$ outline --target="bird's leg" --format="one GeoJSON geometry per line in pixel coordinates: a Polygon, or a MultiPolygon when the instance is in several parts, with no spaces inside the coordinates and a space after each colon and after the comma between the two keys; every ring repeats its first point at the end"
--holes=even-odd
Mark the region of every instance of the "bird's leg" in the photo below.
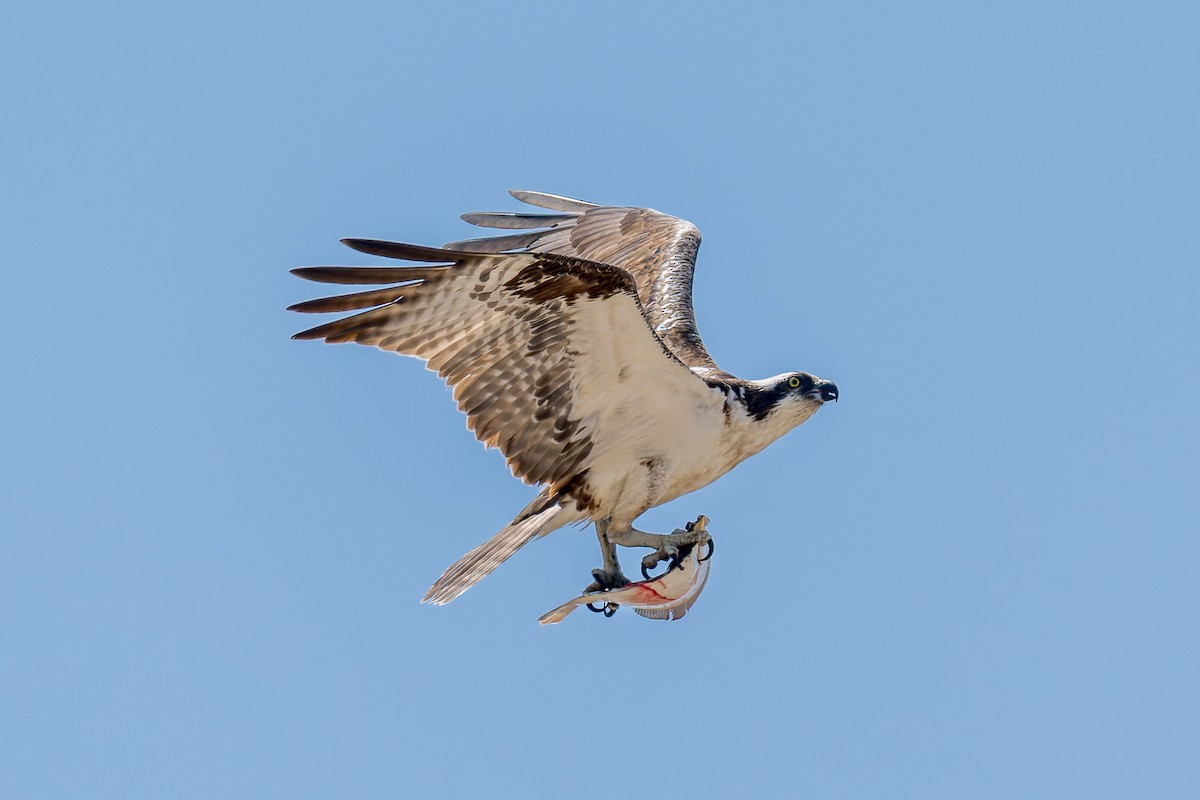
{"type": "Polygon", "coordinates": [[[668,535],[648,533],[631,528],[624,531],[607,531],[608,538],[613,544],[629,547],[645,547],[652,548],[656,551],[642,559],[642,570],[644,575],[649,577],[649,571],[654,569],[660,562],[668,560],[675,561],[681,556],[684,549],[700,544],[707,544],[711,546],[711,537],[707,530],[708,518],[701,514],[694,522],[688,523],[685,529],[677,529],[668,535]]]}
{"type": "Polygon", "coordinates": [[[616,543],[612,537],[609,528],[609,520],[600,520],[595,523],[597,535],[601,548],[603,560],[603,568],[592,570],[593,582],[583,592],[606,591],[623,587],[630,582],[623,574],[616,553],[616,543]]]}

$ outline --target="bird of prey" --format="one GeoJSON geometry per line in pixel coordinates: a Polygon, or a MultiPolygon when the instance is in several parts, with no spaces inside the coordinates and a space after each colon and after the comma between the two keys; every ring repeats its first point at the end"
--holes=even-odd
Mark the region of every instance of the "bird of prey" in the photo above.
{"type": "Polygon", "coordinates": [[[513,190],[514,198],[543,210],[533,213],[470,213],[462,218],[476,225],[519,232],[455,242],[436,248],[367,239],[343,239],[353,250],[415,263],[397,267],[316,266],[292,270],[302,278],[330,284],[382,284],[386,287],[298,303],[290,309],[303,312],[365,311],[297,333],[294,338],[359,343],[422,359],[447,382],[472,431],[486,446],[499,448],[515,476],[542,490],[505,528],[449,566],[423,599],[441,605],[455,599],[530,541],[573,523],[594,522],[603,558],[590,590],[616,589],[628,583],[618,561],[617,546],[653,548],[644,564],[674,558],[701,535],[691,530],[656,535],[632,527],[642,512],[705,486],[810,418],[824,403],[839,398],[837,384],[800,370],[760,380],[742,380],[718,368],[698,336],[692,305],[692,278],[701,235],[693,224],[649,208],[605,206],[552,194],[513,190]]]}

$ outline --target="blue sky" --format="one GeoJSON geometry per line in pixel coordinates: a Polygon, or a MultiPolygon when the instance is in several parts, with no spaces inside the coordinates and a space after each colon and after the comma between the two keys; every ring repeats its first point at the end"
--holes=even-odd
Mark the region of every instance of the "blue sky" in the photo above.
{"type": "Polygon", "coordinates": [[[561,797],[608,791],[669,797],[1182,798],[1200,794],[1198,591],[1196,365],[1200,198],[1199,13],[1185,3],[424,4],[324,3],[89,4],[17,3],[2,27],[5,317],[0,472],[4,513],[0,570],[0,796],[30,798],[561,797]],[[750,378],[801,368],[838,381],[843,400],[711,487],[646,514],[641,526],[666,531],[704,512],[720,545],[704,597],[680,623],[575,615],[551,630],[534,620],[581,589],[598,557],[592,533],[566,530],[533,545],[448,608],[416,603],[445,566],[498,529],[533,495],[467,432],[444,387],[415,362],[370,349],[289,341],[306,322],[283,308],[314,293],[286,270],[304,264],[372,262],[337,243],[349,235],[437,244],[472,234],[459,212],[514,209],[510,186],[658,208],[695,221],[704,233],[695,294],[702,335],[723,368],[750,378]]]}

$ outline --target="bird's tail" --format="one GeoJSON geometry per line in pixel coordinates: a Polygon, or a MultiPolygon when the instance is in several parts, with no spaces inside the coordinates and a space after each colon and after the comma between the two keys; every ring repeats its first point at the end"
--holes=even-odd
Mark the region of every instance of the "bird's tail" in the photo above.
{"type": "Polygon", "coordinates": [[[541,497],[511,523],[486,542],[467,553],[448,568],[426,593],[422,601],[439,605],[449,603],[485,577],[532,539],[548,533],[574,521],[565,514],[563,506],[556,502],[534,512],[538,505],[545,505],[545,498],[541,497]]]}

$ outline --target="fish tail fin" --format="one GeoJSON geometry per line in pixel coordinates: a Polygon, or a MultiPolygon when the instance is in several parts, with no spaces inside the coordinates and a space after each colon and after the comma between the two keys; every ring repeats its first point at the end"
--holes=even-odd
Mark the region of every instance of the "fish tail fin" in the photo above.
{"type": "Polygon", "coordinates": [[[486,542],[467,553],[450,566],[425,594],[421,602],[443,605],[452,601],[488,575],[523,546],[536,537],[546,534],[575,520],[563,517],[564,507],[557,502],[547,505],[544,496],[536,500],[511,523],[486,542]]]}
{"type": "Polygon", "coordinates": [[[665,620],[671,618],[671,613],[666,610],[655,608],[634,608],[635,613],[645,618],[665,620]]]}
{"type": "Polygon", "coordinates": [[[562,621],[569,614],[575,610],[580,604],[577,599],[573,599],[565,603],[541,616],[538,621],[540,625],[545,625],[556,624],[562,621]]]}

